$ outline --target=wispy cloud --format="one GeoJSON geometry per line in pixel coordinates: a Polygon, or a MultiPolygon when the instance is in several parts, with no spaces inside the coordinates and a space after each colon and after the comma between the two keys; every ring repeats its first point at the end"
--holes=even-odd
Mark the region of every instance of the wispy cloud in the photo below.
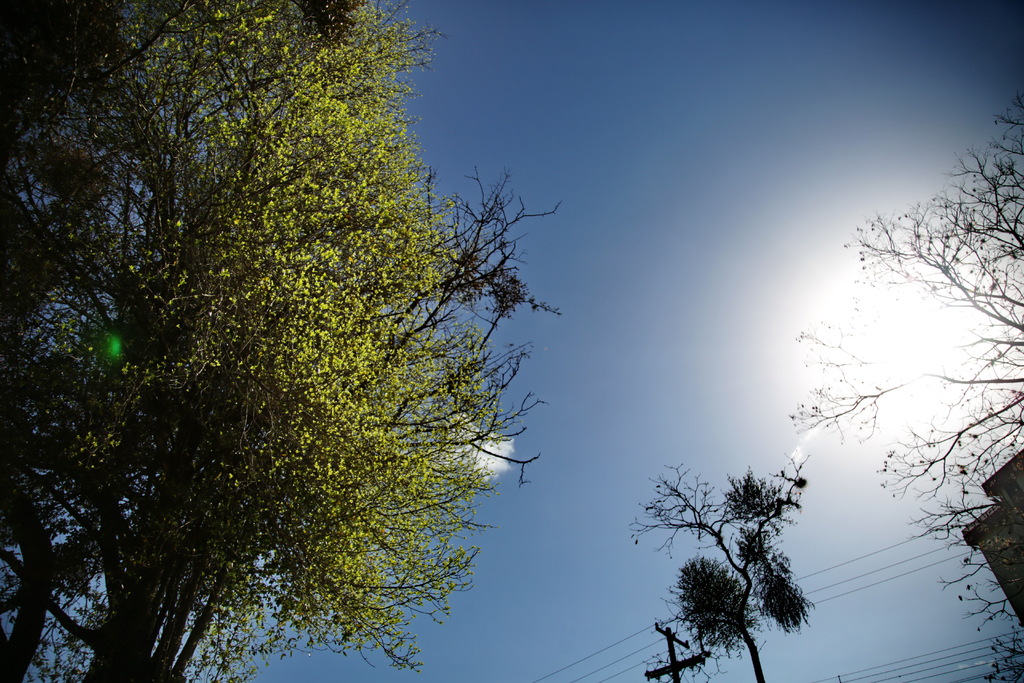
{"type": "Polygon", "coordinates": [[[821,431],[821,427],[814,427],[802,435],[797,444],[794,448],[790,455],[791,460],[797,465],[801,464],[807,459],[808,455],[806,451],[807,444],[816,437],[821,431]]]}

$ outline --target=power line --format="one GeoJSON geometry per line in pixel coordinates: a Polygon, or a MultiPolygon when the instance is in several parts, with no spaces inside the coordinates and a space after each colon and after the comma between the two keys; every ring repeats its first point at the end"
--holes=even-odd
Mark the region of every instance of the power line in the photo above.
{"type": "MultiPolygon", "coordinates": [[[[893,680],[897,678],[901,678],[901,683],[914,683],[953,673],[955,672],[946,671],[928,675],[919,678],[903,679],[902,676],[897,676],[887,680],[893,680]]],[[[959,669],[959,671],[965,671],[982,666],[991,667],[992,661],[988,661],[979,663],[959,669]]],[[[965,678],[961,681],[972,680],[979,677],[977,676],[965,678]]]]}
{"type": "MultiPolygon", "coordinates": [[[[854,671],[846,672],[809,682],[811,683],[828,683],[833,681],[838,678],[855,676],[859,674],[911,661],[916,659],[920,659],[938,654],[947,653],[952,649],[959,649],[976,645],[980,643],[994,641],[1003,636],[993,636],[974,641],[901,659],[854,671]]],[[[871,675],[883,675],[890,671],[884,671],[871,675]]],[[[852,679],[848,678],[848,680],[862,680],[857,678],[852,679]]],[[[923,663],[928,663],[935,660],[930,660],[923,663]]]]}
{"type": "Polygon", "coordinates": [[[635,670],[643,662],[639,662],[634,664],[629,667],[618,672],[608,677],[596,682],[597,683],[604,683],[624,674],[629,673],[635,670]]]}
{"type": "Polygon", "coordinates": [[[807,595],[825,590],[842,584],[851,582],[863,577],[883,571],[892,567],[907,563],[925,556],[933,554],[947,549],[944,547],[939,547],[921,554],[896,562],[890,564],[835,583],[806,592],[807,595]]]}
{"type": "MultiPolygon", "coordinates": [[[[902,546],[917,540],[922,540],[922,537],[912,537],[905,540],[811,573],[798,578],[798,581],[830,571],[902,546]]],[[[573,662],[530,682],[538,683],[567,670],[647,631],[649,627],[645,627],[615,642],[573,662]]],[[[931,564],[920,567],[843,593],[818,600],[818,604],[884,583],[937,565],[954,558],[950,557],[931,564]]],[[[945,548],[938,548],[904,560],[899,561],[878,569],[863,573],[848,579],[808,592],[809,594],[849,582],[934,553],[945,548]]],[[[651,646],[642,648],[584,676],[589,676],[651,646]]],[[[628,669],[603,680],[607,681],[632,669],[628,669]]],[[[822,683],[833,680],[829,678],[816,683],[822,683]]]]}
{"type": "MultiPolygon", "coordinates": [[[[978,659],[978,655],[972,655],[968,657],[954,661],[937,664],[916,670],[903,673],[895,673],[902,669],[918,667],[940,661],[940,659],[922,662],[918,664],[908,666],[881,673],[877,675],[893,674],[887,678],[877,679],[871,683],[882,683],[899,679],[906,680],[906,676],[921,674],[938,669],[947,669],[952,666],[958,666],[978,659]]],[[[991,664],[993,660],[989,659],[988,661],[977,663],[973,666],[984,664],[991,664]]],[[[949,672],[947,671],[924,677],[929,678],[949,672]]],[[[982,650],[988,649],[986,648],[979,648],[982,650]]],[[[915,680],[925,680],[923,678],[915,680]]]]}
{"type": "Polygon", "coordinates": [[[805,579],[855,562],[901,546],[916,540],[920,540],[921,537],[914,537],[866,554],[843,562],[811,573],[798,578],[797,581],[801,581],[805,579]]]}
{"type": "Polygon", "coordinates": [[[816,605],[856,592],[885,583],[922,570],[929,568],[956,558],[954,557],[947,557],[937,562],[910,570],[906,572],[859,587],[845,592],[816,601],[816,605]]]}
{"type": "Polygon", "coordinates": [[[991,674],[985,673],[977,674],[966,678],[958,679],[949,683],[967,683],[971,681],[977,681],[988,680],[987,677],[991,674]]]}
{"type": "MultiPolygon", "coordinates": [[[[881,683],[898,680],[902,683],[912,683],[954,673],[950,671],[940,672],[917,678],[905,678],[940,668],[959,665],[977,658],[977,653],[984,652],[990,649],[988,645],[967,650],[961,649],[984,643],[990,643],[1003,636],[993,636],[893,661],[878,665],[817,680],[809,683],[831,683],[839,678],[844,683],[863,681],[867,683],[881,683]],[[880,679],[874,677],[888,675],[902,670],[925,666],[955,657],[961,659],[880,679]],[[874,671],[866,676],[850,677],[874,671]],[[909,664],[904,664],[914,660],[924,660],[909,664]],[[951,654],[951,650],[962,650],[951,654]]],[[[570,682],[576,683],[658,644],[656,641],[621,657],[570,682]]],[[[595,683],[605,683],[635,670],[643,662],[637,662],[595,683]]],[[[572,666],[642,633],[645,628],[576,662],[572,666]]],[[[950,683],[964,683],[983,680],[988,673],[966,677],[950,683]]],[[[992,664],[991,659],[959,670],[964,671],[981,666],[992,664]]],[[[570,667],[564,667],[558,671],[544,677],[549,677],[570,667]]]]}
{"type": "Polygon", "coordinates": [[[608,677],[596,682],[597,683],[605,683],[614,679],[622,675],[635,671],[643,662],[642,661],[634,664],[629,667],[618,672],[608,677]]]}
{"type": "Polygon", "coordinates": [[[576,683],[592,675],[624,660],[656,645],[661,641],[659,640],[648,644],[643,647],[636,650],[613,661],[578,678],[574,679],[569,683],[576,683]]]}
{"type": "Polygon", "coordinates": [[[538,683],[587,660],[637,636],[650,629],[649,625],[611,644],[561,668],[531,682],[538,683]]]}
{"type": "MultiPolygon", "coordinates": [[[[925,666],[931,664],[956,657],[965,657],[965,658],[927,668],[921,669],[904,674],[897,674],[896,678],[907,675],[919,673],[941,667],[960,664],[977,658],[976,653],[990,651],[990,647],[986,646],[976,648],[960,652],[915,663],[889,669],[857,678],[849,679],[843,683],[851,683],[879,676],[890,674],[907,669],[925,666]]],[[[880,683],[883,681],[892,679],[879,679],[871,683],[880,683]]]]}

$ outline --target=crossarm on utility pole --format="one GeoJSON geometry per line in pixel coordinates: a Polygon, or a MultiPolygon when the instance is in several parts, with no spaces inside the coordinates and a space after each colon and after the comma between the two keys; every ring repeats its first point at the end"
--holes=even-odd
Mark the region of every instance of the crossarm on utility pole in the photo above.
{"type": "Polygon", "coordinates": [[[685,648],[689,648],[689,643],[685,641],[680,641],[668,627],[662,629],[659,624],[655,624],[655,629],[666,637],[669,653],[670,664],[644,673],[648,680],[668,674],[672,675],[673,683],[681,683],[679,675],[680,670],[702,665],[710,654],[706,651],[694,656],[681,660],[676,660],[675,644],[677,643],[685,648]]]}

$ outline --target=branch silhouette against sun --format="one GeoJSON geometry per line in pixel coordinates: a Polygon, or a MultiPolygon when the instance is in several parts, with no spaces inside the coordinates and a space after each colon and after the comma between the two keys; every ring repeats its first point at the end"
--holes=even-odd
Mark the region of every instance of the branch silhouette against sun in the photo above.
{"type": "Polygon", "coordinates": [[[792,464],[788,469],[770,478],[757,477],[749,470],[740,477],[728,477],[728,486],[721,491],[680,467],[669,468],[672,473],[655,479],[655,499],[645,506],[645,518],[633,524],[634,536],[656,531],[669,533],[659,548],[671,552],[678,533],[694,536],[702,549],[713,551],[711,556],[702,554],[687,560],[680,569],[677,581],[671,591],[677,623],[682,624],[703,649],[726,656],[747,649],[758,683],[765,682],[756,635],[767,627],[777,627],[786,632],[797,632],[807,621],[812,605],[795,582],[788,557],[776,548],[785,527],[793,523],[792,513],[800,508],[799,498],[807,482],[801,474],[802,465],[792,464]]]}
{"type": "MultiPolygon", "coordinates": [[[[1024,96],[1018,95],[1009,110],[995,120],[1003,132],[982,149],[970,150],[960,158],[951,183],[941,194],[897,216],[878,216],[857,232],[854,243],[863,265],[863,281],[886,297],[911,296],[919,309],[932,309],[940,326],[957,331],[956,341],[943,357],[921,353],[918,361],[895,364],[884,371],[854,348],[856,320],[843,327],[823,326],[802,335],[826,377],[806,405],[801,405],[793,417],[802,428],[862,429],[867,438],[878,435],[882,418],[896,417],[901,426],[881,466],[887,483],[902,494],[911,492],[929,501],[918,522],[926,533],[960,544],[962,530],[993,504],[983,493],[982,484],[1021,451],[1024,434],[1024,150],[1024,96]],[[901,400],[913,405],[919,419],[905,419],[894,406],[901,400]]],[[[879,338],[873,343],[881,352],[901,344],[899,339],[879,338]]],[[[923,338],[940,334],[923,329],[923,338]]],[[[999,610],[992,604],[982,611],[999,610]]]]}

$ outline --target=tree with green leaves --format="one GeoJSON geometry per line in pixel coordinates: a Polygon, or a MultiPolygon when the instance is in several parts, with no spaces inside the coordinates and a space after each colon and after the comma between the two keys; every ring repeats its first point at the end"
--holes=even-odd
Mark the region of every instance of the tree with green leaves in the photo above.
{"type": "Polygon", "coordinates": [[[410,618],[418,613],[441,619],[451,592],[467,588],[474,551],[463,539],[476,528],[474,501],[492,487],[485,458],[502,456],[496,447],[517,433],[531,399],[509,406],[503,397],[528,349],[493,345],[495,328],[522,306],[545,309],[518,276],[516,225],[529,216],[502,181],[482,191],[479,204],[436,195],[402,111],[410,69],[427,61],[430,35],[399,19],[393,9],[355,2],[124,0],[115,4],[116,32],[109,54],[89,52],[91,77],[56,79],[46,106],[34,107],[31,94],[10,111],[0,210],[3,252],[0,304],[0,435],[0,656],[4,680],[173,681],[208,675],[223,681],[247,679],[261,658],[298,649],[382,650],[396,666],[416,666],[410,618]]]}
{"type": "Polygon", "coordinates": [[[742,477],[728,479],[730,485],[720,492],[699,477],[689,480],[687,471],[675,467],[671,476],[662,476],[655,480],[656,498],[645,507],[646,519],[634,524],[636,534],[665,530],[670,533],[662,548],[670,550],[679,531],[691,534],[707,548],[716,550],[717,558],[700,555],[684,562],[672,592],[677,619],[705,650],[728,654],[747,649],[758,683],[765,682],[756,635],[765,627],[776,626],[787,632],[797,632],[807,621],[812,604],[804,596],[791,573],[789,558],[776,547],[785,526],[794,522],[790,513],[800,508],[799,499],[806,482],[795,465],[789,473],[783,472],[773,478],[756,478],[749,469],[742,477]]]}

